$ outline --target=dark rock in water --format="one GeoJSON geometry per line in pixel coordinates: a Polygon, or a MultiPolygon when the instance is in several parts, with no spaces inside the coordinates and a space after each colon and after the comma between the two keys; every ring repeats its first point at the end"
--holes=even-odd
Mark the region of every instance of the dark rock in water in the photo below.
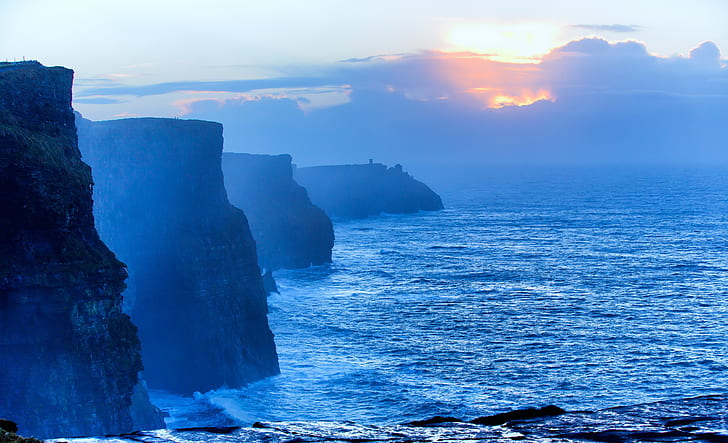
{"type": "Polygon", "coordinates": [[[241,426],[232,426],[228,427],[200,427],[184,428],[176,429],[177,432],[204,432],[214,434],[222,435],[226,435],[231,434],[241,429],[241,426]]]}
{"type": "Polygon", "coordinates": [[[383,213],[413,213],[421,210],[432,211],[443,209],[441,198],[426,185],[416,180],[402,170],[401,164],[391,168],[379,163],[354,165],[326,166],[299,168],[295,171],[295,179],[307,189],[312,201],[323,209],[329,216],[347,218],[362,218],[383,213]]]}
{"type": "Polygon", "coordinates": [[[186,394],[227,386],[237,387],[279,372],[273,336],[267,323],[267,301],[256,256],[255,245],[244,213],[230,205],[224,187],[221,167],[222,127],[219,123],[189,120],[143,118],[97,122],[79,120],[79,144],[85,160],[92,166],[96,184],[94,191],[96,221],[100,235],[127,264],[130,275],[125,307],[138,326],[145,366],[144,377],[150,387],[186,394]]]}
{"type": "Polygon", "coordinates": [[[275,270],[281,268],[299,268],[331,262],[331,253],[334,243],[334,234],[331,220],[320,208],[312,204],[306,190],[293,180],[291,157],[287,155],[260,155],[225,152],[223,156],[223,169],[227,191],[232,204],[242,209],[247,215],[251,230],[258,246],[258,254],[261,267],[275,270]]]}
{"type": "Polygon", "coordinates": [[[725,432],[725,418],[728,413],[728,399],[724,396],[704,396],[700,397],[609,408],[591,412],[568,412],[559,416],[547,417],[532,421],[512,422],[507,425],[510,429],[531,438],[535,437],[582,441],[586,440],[623,442],[648,441],[728,441],[728,436],[725,432]]]}
{"type": "Polygon", "coordinates": [[[262,276],[264,288],[267,294],[275,293],[279,293],[279,291],[275,280],[273,276],[272,271],[267,270],[262,276]]]}
{"type": "Polygon", "coordinates": [[[504,424],[516,420],[527,420],[536,418],[556,416],[566,413],[563,409],[553,405],[540,408],[534,408],[520,409],[503,413],[488,416],[480,417],[470,421],[472,423],[482,425],[487,425],[491,426],[504,424]]]}
{"type": "Polygon", "coordinates": [[[17,433],[18,429],[17,425],[15,422],[8,420],[4,419],[0,419],[0,429],[10,433],[17,433]]]}
{"type": "MultiPolygon", "coordinates": [[[[694,440],[696,436],[689,433],[675,430],[646,431],[636,430],[615,430],[613,429],[596,432],[570,432],[559,434],[558,438],[566,439],[608,442],[621,443],[640,441],[646,441],[650,442],[661,441],[687,441],[694,440]]],[[[728,441],[725,437],[715,441],[728,441]]],[[[702,437],[698,439],[705,441],[702,437]]]]}
{"type": "Polygon", "coordinates": [[[72,71],[61,67],[47,68],[36,62],[0,63],[0,231],[0,347],[4,359],[0,366],[0,415],[17,422],[23,433],[43,437],[70,435],[92,435],[127,432],[133,429],[130,407],[131,395],[142,367],[137,330],[121,308],[126,272],[123,265],[99,239],[92,214],[91,171],[81,160],[71,104],[72,71]]]}
{"type": "Polygon", "coordinates": [[[429,419],[410,422],[405,425],[418,427],[434,425],[446,423],[459,423],[463,420],[453,417],[436,416],[429,419]]]}

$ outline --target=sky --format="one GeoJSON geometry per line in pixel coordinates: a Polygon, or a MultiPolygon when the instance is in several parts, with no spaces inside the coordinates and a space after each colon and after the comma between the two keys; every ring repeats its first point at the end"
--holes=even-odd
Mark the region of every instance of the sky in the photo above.
{"type": "Polygon", "coordinates": [[[387,163],[443,165],[519,163],[578,164],[728,163],[728,69],[721,49],[728,48],[728,0],[641,0],[583,1],[561,0],[464,1],[452,0],[284,1],[0,0],[0,60],[36,59],[47,65],[64,65],[75,70],[74,107],[86,117],[95,120],[142,116],[192,118],[219,121],[225,125],[225,150],[241,152],[290,153],[299,165],[365,162],[370,158],[387,163]]]}

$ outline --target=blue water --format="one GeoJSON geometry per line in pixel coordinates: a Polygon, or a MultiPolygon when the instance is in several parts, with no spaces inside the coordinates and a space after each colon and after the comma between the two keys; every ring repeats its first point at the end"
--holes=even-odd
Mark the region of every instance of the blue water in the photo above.
{"type": "Polygon", "coordinates": [[[216,415],[201,412],[205,403],[221,408],[229,422],[330,420],[390,424],[444,414],[468,418],[522,407],[555,404],[567,409],[590,409],[728,392],[728,171],[696,170],[472,170],[453,179],[432,176],[428,181],[442,196],[447,209],[439,212],[384,216],[335,223],[336,242],[333,265],[276,273],[281,294],[269,297],[271,326],[276,336],[282,374],[240,390],[220,390],[186,402],[156,393],[157,400],[172,413],[169,425],[198,425],[216,415]]]}

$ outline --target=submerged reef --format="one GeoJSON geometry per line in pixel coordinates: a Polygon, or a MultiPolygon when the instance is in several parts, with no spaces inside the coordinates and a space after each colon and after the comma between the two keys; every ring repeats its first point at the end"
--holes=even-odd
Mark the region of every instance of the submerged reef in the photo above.
{"type": "MultiPolygon", "coordinates": [[[[132,395],[142,366],[137,330],[121,307],[126,275],[124,266],[100,239],[93,224],[91,170],[81,159],[71,105],[72,70],[60,67],[45,67],[36,62],[0,63],[0,233],[0,348],[3,358],[0,368],[0,416],[17,423],[23,434],[40,437],[102,434],[128,432],[137,427],[131,416],[132,395]]],[[[152,415],[143,417],[145,427],[164,424],[151,405],[147,406],[152,415]]]]}
{"type": "Polygon", "coordinates": [[[267,318],[267,303],[256,255],[255,245],[244,213],[230,204],[225,191],[221,167],[222,127],[219,123],[192,120],[141,118],[95,122],[79,119],[79,144],[85,160],[92,166],[95,183],[94,193],[96,222],[100,235],[127,264],[130,275],[125,306],[139,328],[145,366],[144,377],[149,387],[187,394],[226,386],[237,387],[279,372],[275,346],[267,318]]]}
{"type": "Polygon", "coordinates": [[[367,164],[323,166],[299,168],[295,171],[295,179],[307,189],[313,203],[320,207],[331,217],[344,218],[362,218],[383,213],[413,213],[421,210],[432,211],[443,209],[442,199],[425,184],[416,180],[402,169],[401,164],[390,168],[378,163],[367,164]]]}
{"type": "Polygon", "coordinates": [[[226,187],[231,203],[244,211],[248,218],[251,230],[257,244],[260,265],[266,269],[299,268],[331,262],[331,252],[334,242],[334,233],[331,220],[320,208],[312,204],[305,189],[294,181],[290,155],[263,155],[236,153],[223,153],[223,169],[226,187]]]}

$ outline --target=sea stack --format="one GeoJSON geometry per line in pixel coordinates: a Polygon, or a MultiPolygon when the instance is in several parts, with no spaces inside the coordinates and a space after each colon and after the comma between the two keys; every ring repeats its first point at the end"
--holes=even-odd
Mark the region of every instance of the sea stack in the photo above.
{"type": "Polygon", "coordinates": [[[331,262],[331,253],[334,243],[334,233],[331,220],[320,208],[312,204],[305,189],[293,180],[292,157],[286,154],[280,155],[263,155],[225,152],[223,156],[223,169],[226,187],[231,203],[244,211],[248,218],[251,230],[258,247],[258,255],[261,267],[271,270],[282,268],[301,268],[331,262]]]}
{"type": "Polygon", "coordinates": [[[267,318],[267,301],[256,256],[255,244],[244,213],[230,204],[225,191],[221,167],[222,125],[208,121],[148,118],[95,122],[79,119],[79,144],[85,160],[92,166],[96,185],[94,191],[96,221],[100,235],[128,265],[130,276],[125,307],[138,326],[145,366],[144,377],[150,387],[185,394],[228,386],[237,387],[279,372],[275,346],[267,318]]]}
{"type": "Polygon", "coordinates": [[[371,161],[367,164],[343,165],[308,167],[296,169],[294,176],[299,183],[307,189],[313,203],[322,208],[329,216],[339,218],[362,218],[383,213],[414,213],[420,211],[435,211],[443,208],[442,199],[425,184],[416,180],[402,169],[401,164],[390,167],[371,161]]]}
{"type": "MultiPolygon", "coordinates": [[[[121,307],[126,275],[125,267],[101,241],[94,226],[91,171],[81,160],[71,104],[72,70],[60,67],[45,67],[36,62],[0,63],[0,233],[0,352],[0,417],[17,422],[20,433],[42,438],[82,435],[98,435],[128,432],[135,428],[130,411],[133,393],[142,365],[137,331],[121,307]]],[[[164,426],[159,417],[151,417],[150,422],[164,426]]]]}

